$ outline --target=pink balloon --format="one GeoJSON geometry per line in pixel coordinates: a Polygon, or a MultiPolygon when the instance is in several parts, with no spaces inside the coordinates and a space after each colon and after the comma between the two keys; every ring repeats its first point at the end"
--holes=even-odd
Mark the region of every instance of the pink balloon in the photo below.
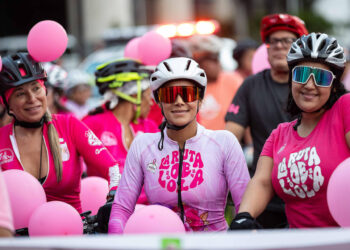
{"type": "Polygon", "coordinates": [[[30,217],[34,211],[38,207],[46,202],[46,197],[45,192],[43,188],[40,184],[38,180],[34,178],[31,174],[21,170],[8,170],[3,172],[3,174],[9,195],[10,203],[14,221],[14,225],[15,229],[25,228],[29,226],[28,225],[30,217]]]}
{"type": "Polygon", "coordinates": [[[259,47],[255,52],[252,61],[252,70],[253,74],[255,74],[265,69],[269,69],[271,67],[268,61],[268,57],[266,45],[264,44],[263,44],[259,46],[259,47]]]}
{"type": "Polygon", "coordinates": [[[168,38],[164,37],[158,33],[154,31],[151,31],[142,36],[139,42],[138,49],[141,61],[146,65],[156,65],[160,63],[162,61],[168,58],[171,54],[172,47],[171,42],[168,38]]]}
{"type": "Polygon", "coordinates": [[[80,196],[82,208],[83,211],[88,211],[89,209],[92,213],[92,215],[98,214],[97,213],[99,208],[105,204],[106,202],[106,198],[109,191],[108,185],[108,181],[100,177],[88,177],[81,180],[81,189],[80,196]]]}
{"type": "Polygon", "coordinates": [[[37,61],[42,62],[46,62],[53,61],[59,58],[65,51],[67,46],[68,40],[67,34],[64,28],[58,23],[54,21],[49,20],[45,20],[40,22],[33,26],[28,35],[27,42],[27,46],[29,54],[37,61]]]}
{"type": "Polygon", "coordinates": [[[125,226],[124,233],[127,234],[134,234],[157,233],[184,233],[185,229],[184,225],[178,215],[170,209],[166,207],[158,205],[150,205],[140,209],[136,210],[130,217],[125,226]]]}
{"type": "Polygon", "coordinates": [[[134,59],[141,60],[140,57],[138,48],[141,37],[138,37],[131,39],[127,44],[124,50],[124,56],[125,58],[129,58],[134,59]]]}
{"type": "Polygon", "coordinates": [[[334,219],[340,226],[345,227],[350,227],[350,199],[349,195],[350,189],[350,184],[349,180],[350,172],[350,158],[348,158],[339,164],[332,174],[329,181],[327,189],[327,200],[329,209],[334,219]]]}
{"type": "Polygon", "coordinates": [[[51,201],[42,205],[35,210],[31,217],[29,222],[28,231],[30,236],[50,236],[73,235],[83,235],[83,223],[81,218],[78,212],[70,205],[66,203],[59,201],[51,201]]]}

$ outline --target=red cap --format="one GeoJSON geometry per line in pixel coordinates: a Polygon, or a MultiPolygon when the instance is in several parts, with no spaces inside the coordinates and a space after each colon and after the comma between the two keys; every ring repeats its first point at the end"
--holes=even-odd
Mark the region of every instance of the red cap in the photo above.
{"type": "Polygon", "coordinates": [[[303,35],[307,35],[308,33],[307,29],[306,29],[304,21],[299,18],[296,16],[294,16],[286,14],[274,14],[266,16],[262,19],[261,26],[261,38],[264,43],[266,42],[266,39],[272,32],[280,30],[284,30],[289,31],[295,33],[299,38],[303,35]]]}

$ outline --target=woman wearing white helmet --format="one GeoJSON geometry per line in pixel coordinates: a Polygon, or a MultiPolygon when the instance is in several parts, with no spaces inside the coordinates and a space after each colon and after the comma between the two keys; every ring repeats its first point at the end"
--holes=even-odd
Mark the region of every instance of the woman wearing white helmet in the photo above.
{"type": "Polygon", "coordinates": [[[255,227],[254,219],[262,212],[270,199],[276,194],[284,200],[287,218],[290,228],[330,227],[338,226],[331,214],[327,202],[327,188],[331,175],[340,163],[350,156],[350,94],[346,94],[344,87],[340,80],[344,70],[346,61],[343,49],[338,43],[336,39],[325,34],[317,33],[312,33],[301,37],[293,43],[287,57],[290,75],[289,80],[290,93],[288,99],[287,111],[298,118],[292,122],[282,123],[273,131],[265,143],[257,165],[257,171],[248,186],[243,199],[239,212],[231,225],[231,229],[250,229],[255,227]]]}
{"type": "Polygon", "coordinates": [[[68,109],[63,105],[61,99],[63,96],[64,90],[67,84],[67,77],[68,73],[61,66],[54,64],[50,62],[43,63],[44,68],[47,73],[47,99],[49,111],[53,114],[65,114],[70,113],[68,109]]]}
{"type": "Polygon", "coordinates": [[[163,205],[177,212],[184,224],[187,231],[222,231],[228,228],[224,215],[227,195],[230,191],[237,210],[249,178],[248,172],[243,153],[238,142],[232,134],[226,131],[216,131],[208,130],[197,123],[196,118],[206,88],[207,80],[205,73],[194,60],[188,58],[181,57],[168,59],[160,63],[151,77],[151,86],[155,100],[161,108],[165,120],[161,127],[161,133],[143,134],[135,138],[129,150],[121,181],[115,197],[110,218],[109,227],[109,233],[122,233],[126,222],[134,210],[137,198],[143,184],[149,203],[163,205]]]}
{"type": "Polygon", "coordinates": [[[69,110],[73,112],[78,119],[82,119],[86,115],[87,115],[91,107],[87,102],[90,97],[92,92],[90,82],[92,78],[89,74],[83,71],[75,69],[68,73],[67,84],[65,90],[65,94],[67,98],[65,103],[65,107],[69,110]]]}

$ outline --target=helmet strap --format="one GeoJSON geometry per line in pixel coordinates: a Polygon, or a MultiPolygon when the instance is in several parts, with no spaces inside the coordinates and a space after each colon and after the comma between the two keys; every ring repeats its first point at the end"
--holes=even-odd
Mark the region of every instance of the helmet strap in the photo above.
{"type": "Polygon", "coordinates": [[[118,89],[112,89],[112,91],[113,93],[121,98],[126,100],[134,104],[136,104],[136,113],[133,121],[136,125],[138,122],[138,118],[140,117],[141,113],[141,109],[142,93],[141,80],[137,80],[137,94],[136,98],[133,97],[117,90],[118,89]]]}
{"type": "Polygon", "coordinates": [[[28,122],[16,120],[18,119],[16,117],[12,115],[14,118],[14,126],[20,126],[26,128],[39,128],[43,126],[44,122],[44,116],[39,120],[41,121],[35,122],[28,122]]]}

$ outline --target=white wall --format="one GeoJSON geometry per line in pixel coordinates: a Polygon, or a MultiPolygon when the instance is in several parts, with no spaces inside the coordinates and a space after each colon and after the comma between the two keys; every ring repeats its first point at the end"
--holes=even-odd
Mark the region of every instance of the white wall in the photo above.
{"type": "Polygon", "coordinates": [[[154,13],[156,14],[156,20],[160,23],[180,22],[183,21],[192,21],[194,18],[194,16],[193,1],[189,0],[157,0],[155,7],[156,9],[154,13]]]}
{"type": "Polygon", "coordinates": [[[133,12],[132,5],[133,1],[125,0],[83,0],[83,18],[84,32],[85,38],[88,43],[92,43],[97,41],[101,39],[104,30],[108,28],[121,26],[119,27],[132,26],[133,24],[133,12]]]}

